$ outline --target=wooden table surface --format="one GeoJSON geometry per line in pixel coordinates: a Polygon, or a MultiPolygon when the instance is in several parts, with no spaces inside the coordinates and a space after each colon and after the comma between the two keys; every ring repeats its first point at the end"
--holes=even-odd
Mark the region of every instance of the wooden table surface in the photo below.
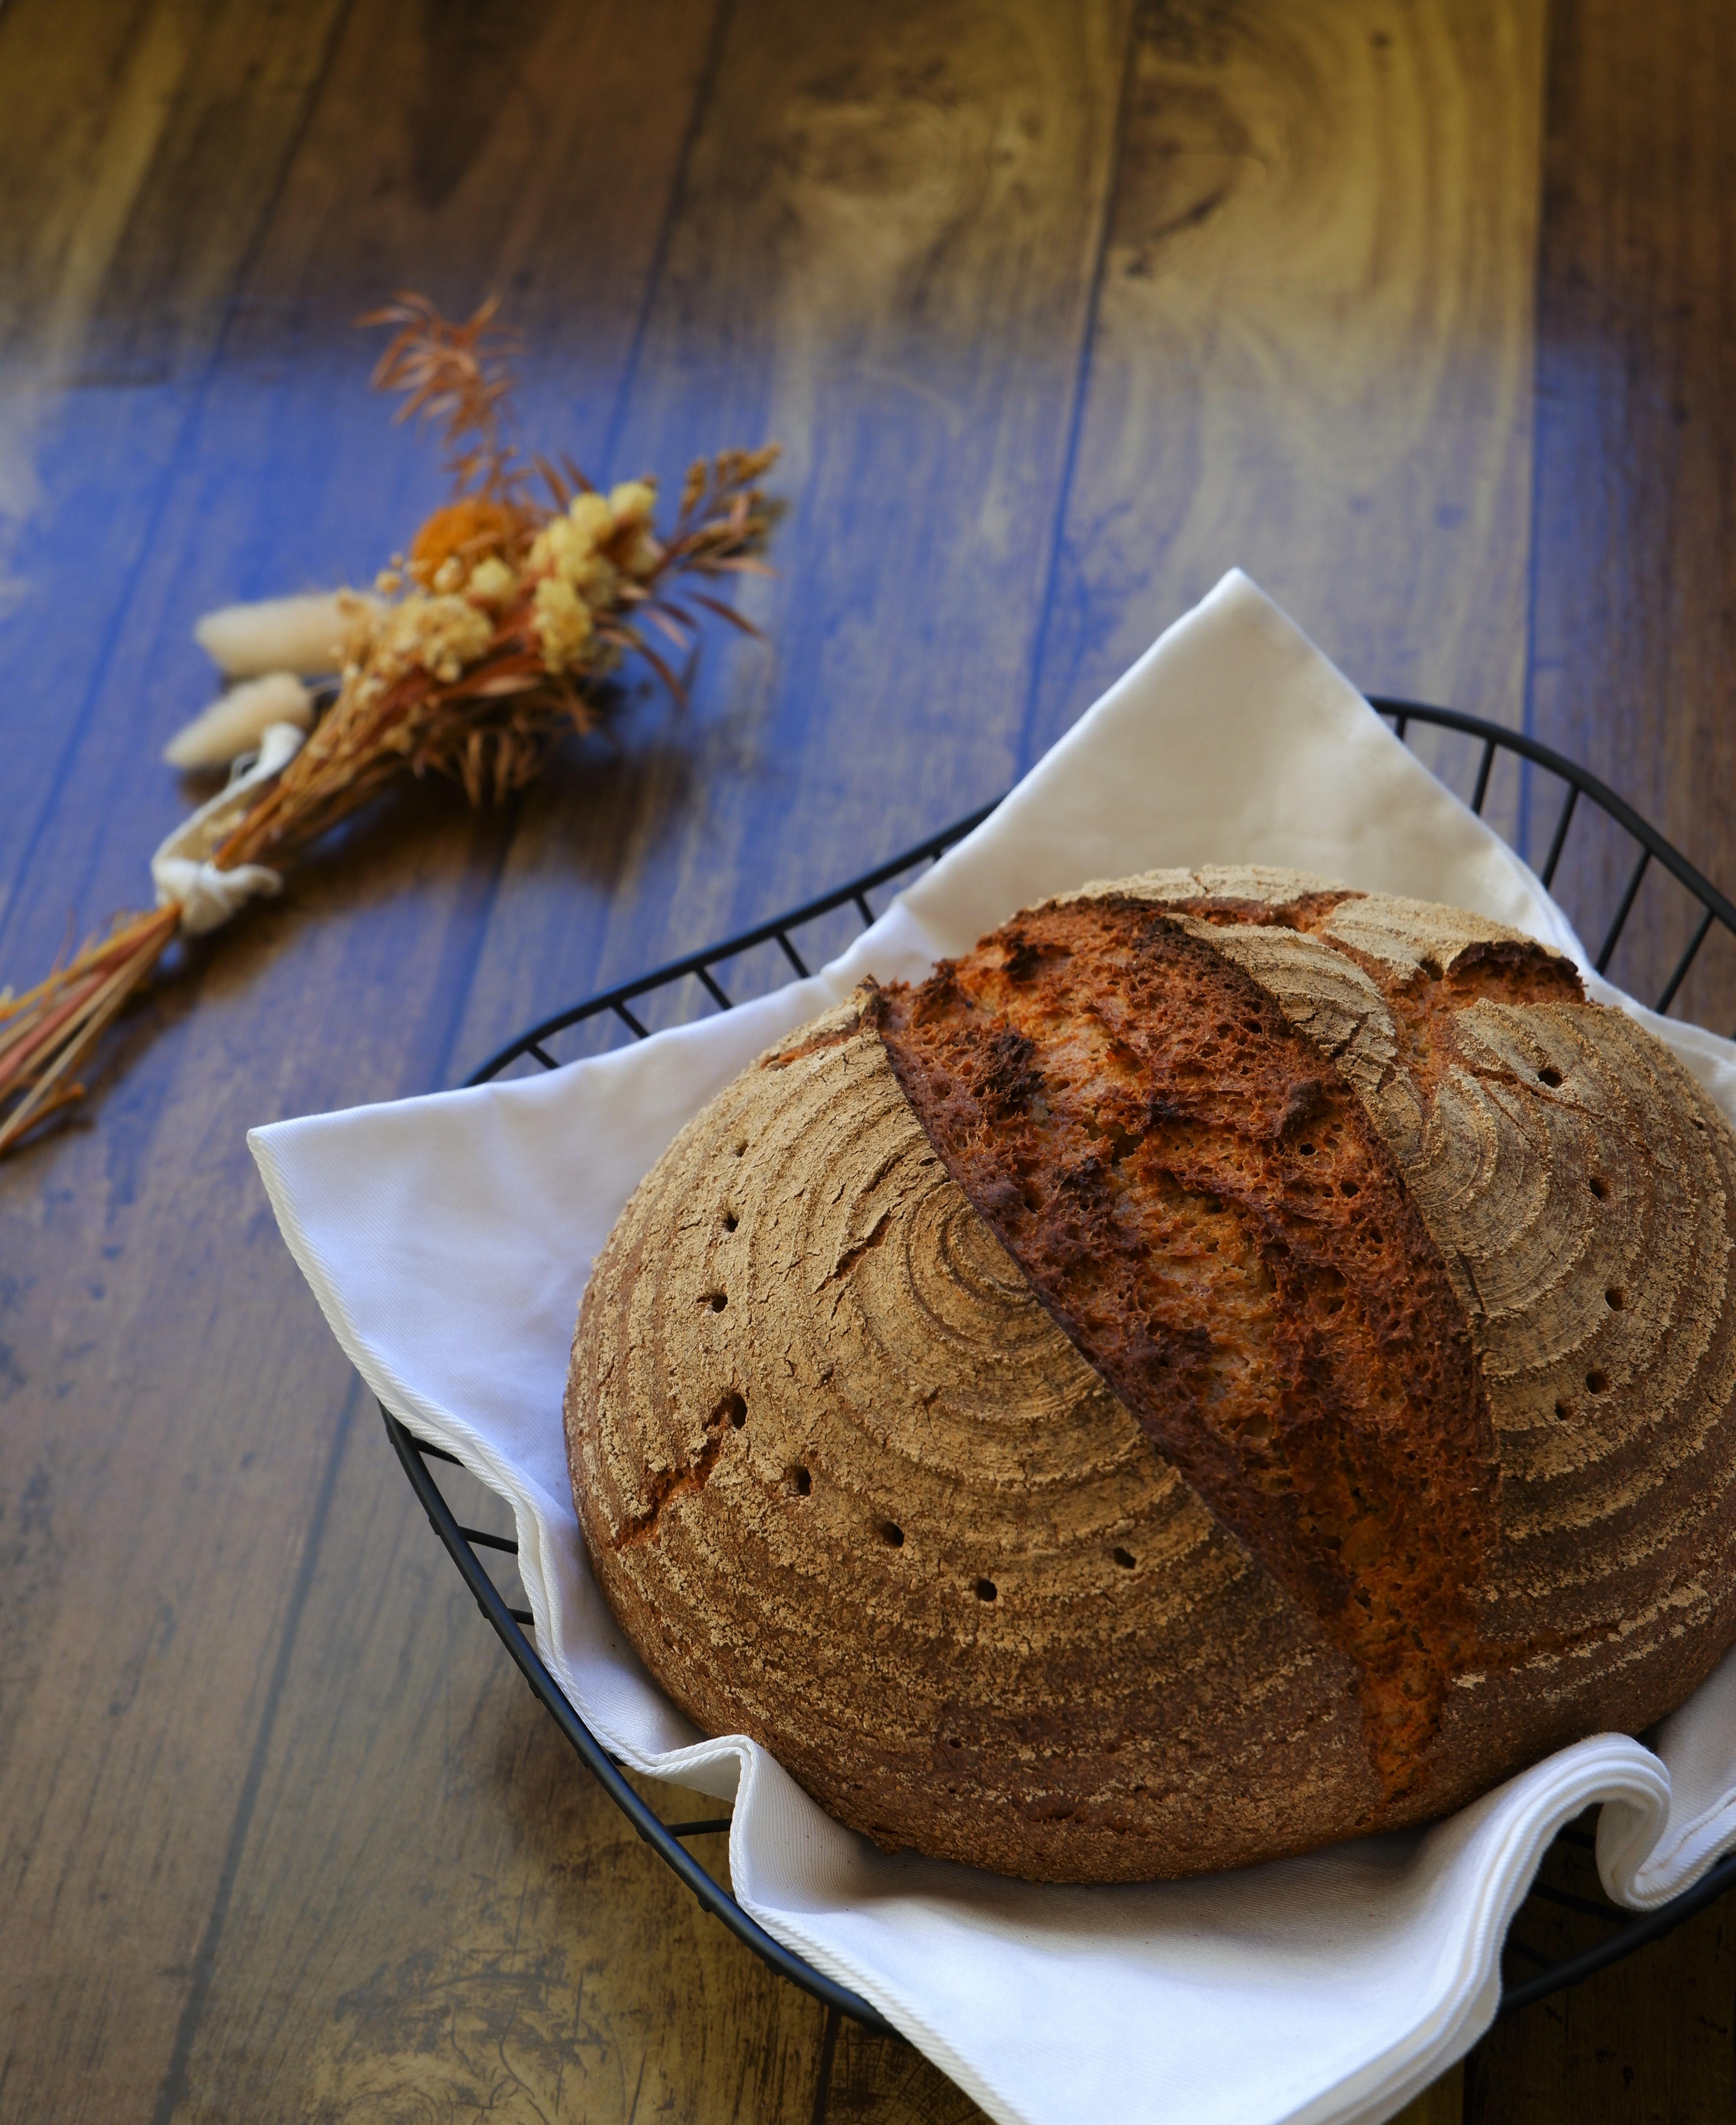
{"type": "MultiPolygon", "coordinates": [[[[76,931],[147,898],[145,858],[195,795],[157,756],[212,686],[190,623],[228,600],[369,578],[442,492],[437,466],[370,398],[356,313],[406,285],[461,311],[496,289],[529,334],[524,427],[611,480],[771,435],[784,443],[776,577],[744,598],[767,642],[711,641],[685,718],[647,692],[517,803],[478,817],[440,789],[393,801],[185,964],[129,1018],[83,1119],[0,1167],[0,2116],[7,2120],[964,2120],[978,2113],[913,2051],[846,2028],[825,2061],[822,2013],[704,1919],[575,1765],[463,1593],[280,1239],[242,1143],[250,1124],[450,1085],[530,1016],[807,897],[1000,791],[1228,564],[1244,564],[1357,681],[1519,723],[1597,769],[1727,888],[1734,882],[1736,556],[1736,13],[1695,0],[12,0],[0,14],[0,606],[7,680],[0,775],[0,978],[31,981],[76,931]]],[[[1718,1906],[1640,1958],[1499,2026],[1412,2114],[1486,2124],[1736,2115],[1736,1913],[1718,1906]]],[[[1668,967],[1687,907],[1649,885],[1613,973],[1637,987],[1668,967]]],[[[1619,889],[1620,858],[1590,832],[1560,881],[1589,931],[1619,889]]],[[[1723,1028],[1736,1019],[1736,955],[1696,973],[1682,1007],[1723,1028]]]]}

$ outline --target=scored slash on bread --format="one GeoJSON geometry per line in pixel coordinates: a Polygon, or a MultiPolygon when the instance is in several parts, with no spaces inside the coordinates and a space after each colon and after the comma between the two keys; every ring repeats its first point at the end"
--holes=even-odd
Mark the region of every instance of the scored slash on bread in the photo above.
{"type": "Polygon", "coordinates": [[[835,1816],[880,1840],[1042,1879],[1132,1879],[1249,1863],[1442,1813],[1583,1732],[1644,1727],[1690,1693],[1734,1636],[1736,1314],[1726,1302],[1736,1143],[1699,1088],[1642,1028],[1586,1000],[1569,962],[1478,916],[1249,866],[1118,880],[1024,912],[917,987],[868,988],[752,1065],[685,1130],[633,1196],[595,1266],[576,1336],[566,1411],[577,1509],[603,1592],[655,1677],[707,1732],[753,1734],[835,1816]]]}
{"type": "MultiPolygon", "coordinates": [[[[1355,1090],[1207,927],[1268,912],[1264,902],[1189,901],[1184,925],[1133,897],[1110,893],[1033,912],[915,993],[876,996],[869,1014],[905,1091],[953,1176],[1019,1264],[1040,1298],[1164,1454],[1357,1669],[1371,1764],[1390,1798],[1425,1775],[1451,1675],[1479,1658],[1475,1589],[1494,1538],[1497,1472],[1489,1416],[1464,1316],[1422,1217],[1355,1090]]],[[[1330,913],[1336,896],[1315,894],[1281,911],[1300,926],[1330,913]]]]}

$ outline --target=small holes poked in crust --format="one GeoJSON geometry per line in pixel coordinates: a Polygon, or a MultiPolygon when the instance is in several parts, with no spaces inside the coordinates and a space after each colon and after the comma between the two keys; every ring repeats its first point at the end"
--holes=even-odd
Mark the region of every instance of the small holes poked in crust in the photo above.
{"type": "Polygon", "coordinates": [[[1131,1570],[1135,1567],[1136,1560],[1124,1547],[1117,1546],[1112,1550],[1113,1561],[1120,1567],[1131,1570]]]}
{"type": "Polygon", "coordinates": [[[1607,1199],[1609,1192],[1607,1184],[1601,1176],[1594,1175],[1588,1177],[1588,1188],[1594,1199],[1602,1201],[1607,1199]]]}
{"type": "Polygon", "coordinates": [[[998,1590],[994,1581],[986,1577],[979,1577],[975,1583],[975,1592],[977,1599],[983,1603],[993,1603],[998,1599],[998,1590]]]}
{"type": "Polygon", "coordinates": [[[726,1209],[723,1213],[722,1221],[723,1228],[726,1232],[733,1233],[738,1229],[740,1221],[737,1213],[732,1209],[726,1209]]]}
{"type": "Polygon", "coordinates": [[[1536,1072],[1538,1081],[1552,1089],[1560,1087],[1563,1082],[1562,1072],[1553,1065],[1546,1065],[1536,1072]]]}
{"type": "Polygon", "coordinates": [[[1607,1391],[1609,1383],[1607,1376],[1601,1369],[1594,1368],[1588,1372],[1585,1377],[1585,1384],[1588,1392],[1593,1395],[1599,1395],[1607,1391]]]}
{"type": "Polygon", "coordinates": [[[904,1545],[905,1537],[902,1528],[895,1523],[888,1521],[881,1524],[879,1532],[882,1541],[887,1546],[895,1548],[900,1548],[904,1545]]]}
{"type": "Polygon", "coordinates": [[[727,1294],[721,1291],[714,1291],[702,1295],[699,1303],[708,1307],[713,1312],[722,1312],[727,1306],[727,1294]]]}
{"type": "Polygon", "coordinates": [[[810,1470],[805,1465],[795,1464],[786,1472],[785,1482],[787,1489],[792,1496],[805,1498],[812,1495],[812,1480],[810,1470]]]}

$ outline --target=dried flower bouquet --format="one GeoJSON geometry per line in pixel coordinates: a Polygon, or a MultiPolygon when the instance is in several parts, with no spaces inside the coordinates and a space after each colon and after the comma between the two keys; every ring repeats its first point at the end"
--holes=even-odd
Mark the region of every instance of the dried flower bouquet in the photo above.
{"type": "Polygon", "coordinates": [[[700,586],[764,565],[755,558],[769,529],[757,484],[777,450],[727,450],[689,471],[673,525],[659,533],[651,481],[595,491],[570,463],[523,464],[506,437],[511,337],[496,325],[492,300],[463,325],[447,321],[423,298],[408,294],[361,322],[397,327],[372,380],[404,396],[398,418],[417,415],[442,426],[454,499],[430,516],[369,596],[350,592],[234,608],[202,621],[197,635],[238,685],[171,742],[167,756],[178,766],[212,766],[256,750],[256,758],[169,837],[151,862],[158,906],[125,916],[31,991],[0,997],[0,1153],[83,1091],[71,1075],[176,936],[216,929],[254,896],[281,890],[281,864],[404,774],[449,776],[479,806],[529,783],[561,733],[595,729],[600,714],[597,684],[630,653],[642,657],[679,700],[681,683],[645,630],[685,653],[699,626],[695,607],[752,634],[751,624],[700,586]],[[336,673],[336,690],[322,712],[305,679],[336,673]]]}

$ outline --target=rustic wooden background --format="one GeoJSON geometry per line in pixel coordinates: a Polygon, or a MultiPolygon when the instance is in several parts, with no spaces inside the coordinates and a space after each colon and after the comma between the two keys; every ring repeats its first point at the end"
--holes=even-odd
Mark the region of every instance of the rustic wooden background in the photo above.
{"type": "MultiPolygon", "coordinates": [[[[1228,563],[1243,563],[1358,681],[1520,723],[1597,768],[1728,887],[1736,878],[1732,698],[1736,469],[1736,14],[1691,0],[11,0],[0,14],[0,975],[34,979],[75,930],[142,898],[145,856],[193,794],[156,757],[211,687],[188,628],[212,604],[370,575],[440,492],[436,466],[369,398],[356,312],[407,285],[461,310],[495,289],[531,335],[525,426],[611,479],[773,435],[786,445],[778,577],[746,598],[769,643],[713,643],[687,718],[647,695],[505,813],[474,817],[439,789],[389,805],[134,1012],[85,1119],[0,1168],[0,2115],[9,2120],[964,2121],[972,2106],[910,2050],[845,2028],[822,2088],[822,2014],[705,1920],[578,1772],[460,1590],[277,1237],[242,1141],[249,1124],[451,1084],[529,1015],[784,907],[999,792],[1228,563]]],[[[1736,2116],[1736,1923],[1718,1906],[1641,1958],[1501,2026],[1410,2115],[1504,2125],[1736,2116]]],[[[1638,984],[1674,956],[1686,911],[1649,887],[1616,973],[1638,984]]],[[[1591,836],[1561,874],[1589,930],[1616,890],[1615,856],[1591,836]]],[[[1713,960],[1683,1000],[1721,1027],[1736,1017],[1736,964],[1713,960]]]]}

